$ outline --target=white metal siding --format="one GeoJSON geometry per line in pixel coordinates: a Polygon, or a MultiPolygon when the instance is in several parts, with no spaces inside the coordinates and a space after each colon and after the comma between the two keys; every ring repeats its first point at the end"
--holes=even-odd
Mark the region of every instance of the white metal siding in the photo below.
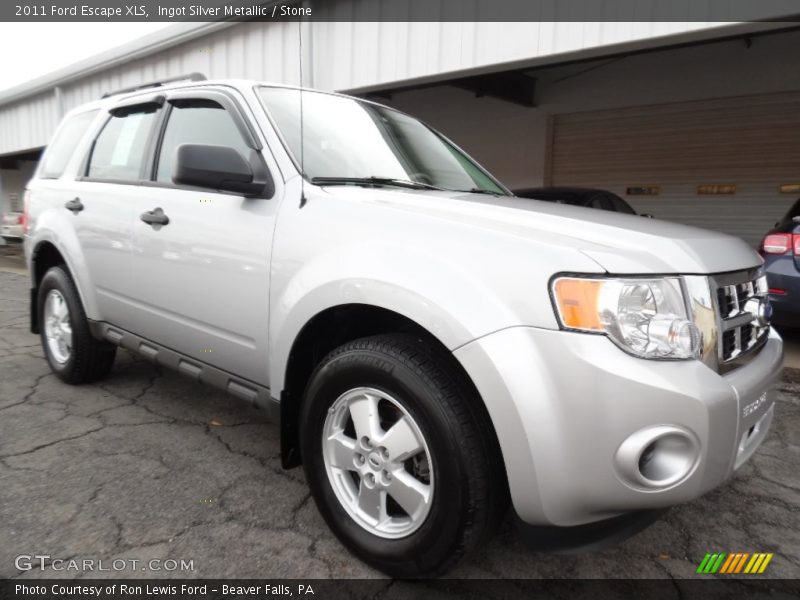
{"type": "Polygon", "coordinates": [[[623,196],[640,212],[650,212],[659,217],[738,235],[755,246],[764,234],[799,195],[779,194],[780,184],[800,183],[800,93],[783,93],[560,115],[554,118],[550,181],[554,185],[577,185],[609,189],[623,196]],[[698,195],[697,186],[732,183],[737,186],[735,195],[698,195]],[[643,185],[660,186],[659,196],[625,196],[626,187],[643,185]]]}
{"type": "Polygon", "coordinates": [[[200,72],[211,79],[228,78],[247,78],[298,84],[299,78],[297,23],[274,23],[267,25],[260,23],[242,23],[235,26],[189,42],[152,56],[134,61],[80,80],[62,90],[66,110],[80,104],[100,97],[104,92],[185,73],[200,72]]]}
{"type": "MultiPolygon", "coordinates": [[[[305,55],[310,58],[305,67],[303,84],[322,89],[344,91],[364,90],[401,82],[448,78],[457,72],[519,66],[602,53],[604,48],[627,49],[633,44],[653,47],[682,40],[711,38],[731,33],[730,24],[706,22],[658,23],[645,22],[609,23],[538,22],[534,23],[438,22],[315,22],[303,24],[305,55]]],[[[64,111],[96,98],[106,91],[198,70],[210,78],[246,78],[292,84],[299,84],[299,24],[287,22],[254,22],[237,24],[124,63],[88,76],[77,75],[62,86],[64,111]]],[[[0,155],[42,146],[47,142],[60,116],[54,91],[50,90],[0,107],[0,155]]],[[[768,28],[774,25],[750,24],[735,27],[768,28]]]]}
{"type": "MultiPolygon", "coordinates": [[[[176,75],[198,71],[210,78],[244,78],[299,84],[299,49],[296,23],[279,22],[275,23],[242,23],[190,41],[156,54],[134,60],[61,86],[63,111],[67,111],[77,106],[98,98],[105,92],[176,75]]],[[[27,149],[44,146],[48,141],[60,117],[54,91],[42,94],[0,107],[0,155],[27,149]]]]}
{"type": "Polygon", "coordinates": [[[318,22],[313,24],[315,85],[324,89],[347,90],[375,88],[390,83],[438,78],[456,72],[504,65],[504,68],[534,64],[541,58],[561,55],[565,60],[572,54],[610,46],[651,39],[655,46],[666,42],[659,38],[718,28],[724,31],[726,23],[696,22],[669,23],[649,22],[542,22],[387,22],[382,23],[318,22]]]}
{"type": "Polygon", "coordinates": [[[45,145],[59,121],[55,107],[54,94],[50,92],[37,95],[0,108],[0,154],[15,151],[25,151],[45,145]]]}

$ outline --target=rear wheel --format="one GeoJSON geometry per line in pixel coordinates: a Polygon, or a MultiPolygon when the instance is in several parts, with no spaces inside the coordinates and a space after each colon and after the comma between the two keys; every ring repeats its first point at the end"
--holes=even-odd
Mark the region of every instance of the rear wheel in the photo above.
{"type": "Polygon", "coordinates": [[[42,345],[47,360],[54,373],[66,383],[77,384],[97,380],[106,376],[112,368],[116,352],[116,346],[92,337],[82,304],[75,285],[69,273],[62,267],[51,267],[44,276],[39,286],[37,301],[42,345]]]}
{"type": "Polygon", "coordinates": [[[303,399],[301,445],[304,467],[316,504],[331,529],[359,558],[392,576],[428,576],[442,573],[489,534],[505,509],[506,485],[494,434],[473,390],[461,379],[450,357],[425,342],[408,335],[385,335],[361,339],[344,345],[325,357],[312,376],[303,399]]]}

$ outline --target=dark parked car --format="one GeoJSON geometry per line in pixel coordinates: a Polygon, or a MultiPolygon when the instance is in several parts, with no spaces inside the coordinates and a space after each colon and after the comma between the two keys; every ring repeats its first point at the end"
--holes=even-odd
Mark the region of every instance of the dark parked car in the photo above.
{"type": "Polygon", "coordinates": [[[779,325],[796,327],[800,326],[800,199],[798,199],[779,222],[766,235],[759,250],[764,258],[769,290],[769,295],[773,310],[772,322],[779,325]]]}
{"type": "Polygon", "coordinates": [[[615,194],[607,190],[573,187],[540,187],[515,190],[515,195],[521,197],[592,208],[636,215],[636,211],[624,200],[615,194]]]}

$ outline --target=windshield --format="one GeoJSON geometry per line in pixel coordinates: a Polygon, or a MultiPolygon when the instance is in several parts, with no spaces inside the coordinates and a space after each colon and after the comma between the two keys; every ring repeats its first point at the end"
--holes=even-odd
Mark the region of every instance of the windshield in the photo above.
{"type": "MultiPolygon", "coordinates": [[[[412,182],[449,190],[480,191],[506,195],[506,191],[475,163],[435,132],[419,121],[397,111],[351,98],[304,90],[302,94],[304,147],[302,153],[304,175],[312,181],[322,184],[390,184],[394,182],[412,182]]],[[[259,91],[264,104],[298,164],[301,158],[300,135],[300,90],[262,86],[259,91]]]]}

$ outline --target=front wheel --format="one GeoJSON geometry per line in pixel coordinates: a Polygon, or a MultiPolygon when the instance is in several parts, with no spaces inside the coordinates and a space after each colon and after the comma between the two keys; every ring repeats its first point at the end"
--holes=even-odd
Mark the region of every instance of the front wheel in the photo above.
{"type": "Polygon", "coordinates": [[[324,358],[310,379],[303,401],[301,443],[304,467],[316,504],[332,531],[361,559],[388,574],[402,577],[439,575],[487,536],[503,511],[506,486],[494,434],[473,390],[464,383],[448,355],[423,341],[408,335],[386,335],[360,339],[342,346],[324,358]]]}

